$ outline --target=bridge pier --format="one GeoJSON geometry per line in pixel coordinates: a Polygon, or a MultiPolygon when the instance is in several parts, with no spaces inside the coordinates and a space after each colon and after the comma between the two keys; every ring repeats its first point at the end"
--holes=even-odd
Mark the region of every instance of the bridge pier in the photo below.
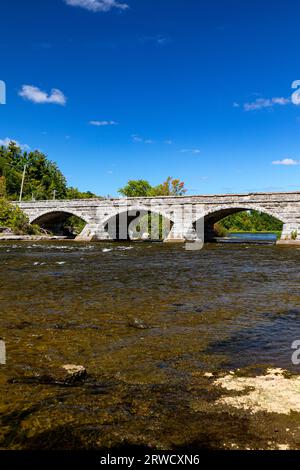
{"type": "Polygon", "coordinates": [[[300,241],[300,224],[299,224],[295,222],[293,223],[287,223],[283,225],[283,229],[281,237],[281,241],[294,240],[300,241]]]}
{"type": "Polygon", "coordinates": [[[108,232],[104,230],[104,229],[101,225],[94,223],[88,223],[80,234],[76,237],[76,241],[88,242],[97,241],[113,241],[108,232]]]}
{"type": "Polygon", "coordinates": [[[188,241],[192,242],[199,240],[199,236],[193,223],[189,220],[184,222],[180,221],[181,222],[175,222],[172,227],[168,236],[164,241],[166,243],[184,243],[188,241]]]}
{"type": "Polygon", "coordinates": [[[165,240],[164,238],[164,242],[167,243],[185,243],[186,240],[184,234],[182,227],[178,226],[177,226],[174,224],[169,234],[165,240]]]}

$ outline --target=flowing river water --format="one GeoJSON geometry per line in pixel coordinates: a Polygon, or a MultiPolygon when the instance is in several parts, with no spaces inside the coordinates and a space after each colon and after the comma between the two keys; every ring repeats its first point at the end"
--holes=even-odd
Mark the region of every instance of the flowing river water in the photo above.
{"type": "Polygon", "coordinates": [[[82,244],[69,242],[0,242],[0,339],[5,341],[7,354],[6,365],[0,365],[0,449],[97,449],[137,446],[161,449],[198,447],[203,448],[274,448],[283,441],[293,448],[300,448],[300,414],[285,415],[231,408],[223,404],[215,404],[223,392],[211,379],[233,370],[245,376],[262,375],[267,368],[283,368],[287,374],[299,374],[300,367],[292,364],[292,342],[300,338],[300,249],[276,246],[209,244],[201,251],[187,251],[180,245],[145,243],[82,244]],[[83,383],[66,386],[36,380],[65,364],[83,365],[89,374],[83,383]]]}

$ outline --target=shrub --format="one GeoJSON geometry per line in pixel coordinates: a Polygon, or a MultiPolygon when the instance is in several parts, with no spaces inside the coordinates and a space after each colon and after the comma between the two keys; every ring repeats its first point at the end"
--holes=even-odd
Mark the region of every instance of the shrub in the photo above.
{"type": "Polygon", "coordinates": [[[18,235],[27,234],[38,234],[40,231],[39,227],[34,225],[30,225],[27,216],[23,213],[19,207],[16,207],[1,197],[0,202],[0,227],[10,228],[14,233],[18,235]]]}
{"type": "Polygon", "coordinates": [[[214,226],[214,231],[217,237],[226,237],[228,232],[225,227],[218,223],[217,222],[214,226]]]}
{"type": "Polygon", "coordinates": [[[298,235],[297,231],[293,231],[291,234],[291,238],[292,240],[296,240],[298,235]]]}

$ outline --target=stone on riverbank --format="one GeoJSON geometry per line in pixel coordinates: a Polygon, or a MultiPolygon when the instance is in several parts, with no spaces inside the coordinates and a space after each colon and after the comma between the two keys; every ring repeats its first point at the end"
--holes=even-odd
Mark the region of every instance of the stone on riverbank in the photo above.
{"type": "Polygon", "coordinates": [[[241,377],[230,374],[216,380],[214,384],[220,386],[228,391],[237,392],[237,396],[228,396],[222,397],[217,400],[217,404],[223,404],[250,411],[252,413],[256,413],[260,411],[264,411],[269,413],[288,414],[292,412],[300,412],[300,376],[293,376],[287,379],[285,370],[278,369],[268,369],[266,375],[251,377],[241,377]]]}

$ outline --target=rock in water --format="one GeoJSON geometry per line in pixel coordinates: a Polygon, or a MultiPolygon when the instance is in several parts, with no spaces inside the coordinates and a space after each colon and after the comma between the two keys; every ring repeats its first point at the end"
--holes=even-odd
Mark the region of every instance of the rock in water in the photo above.
{"type": "Polygon", "coordinates": [[[145,321],[136,318],[128,323],[128,326],[134,328],[143,330],[151,328],[144,322],[145,321]]]}
{"type": "Polygon", "coordinates": [[[51,385],[70,386],[77,385],[83,382],[87,377],[87,371],[83,366],[73,365],[68,364],[55,369],[50,370],[45,374],[38,374],[30,376],[17,377],[9,380],[9,383],[21,383],[32,384],[41,385],[39,384],[47,385],[51,385]]]}
{"type": "Polygon", "coordinates": [[[64,365],[63,364],[62,369],[66,371],[66,376],[64,380],[65,384],[72,384],[78,382],[82,382],[87,377],[87,373],[86,369],[82,366],[75,365],[71,365],[67,364],[69,365],[64,365]]]}

